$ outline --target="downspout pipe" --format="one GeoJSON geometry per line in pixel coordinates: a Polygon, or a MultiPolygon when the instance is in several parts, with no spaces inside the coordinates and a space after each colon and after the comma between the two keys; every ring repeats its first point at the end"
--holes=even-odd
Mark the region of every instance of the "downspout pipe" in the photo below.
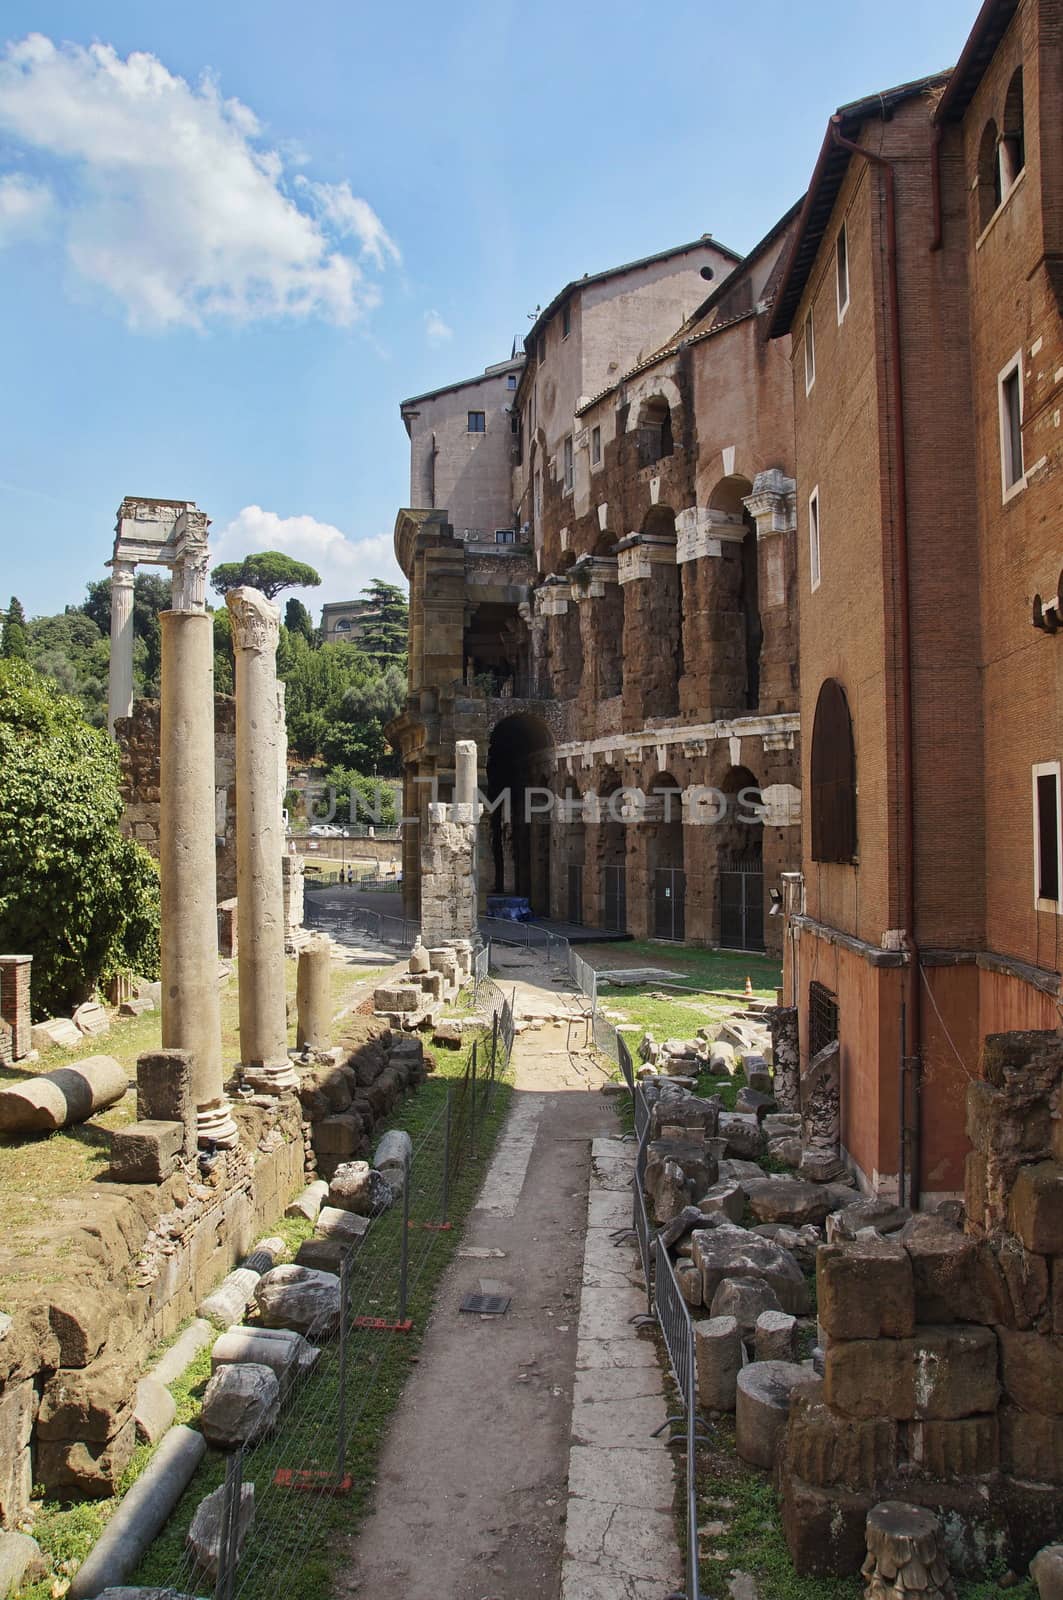
{"type": "MultiPolygon", "coordinates": [[[[915,935],[915,880],[912,667],[907,468],[904,429],[904,390],[901,358],[900,307],[894,164],[882,156],[844,137],[839,114],[831,118],[830,131],[834,145],[871,164],[882,173],[886,202],[887,284],[889,311],[890,382],[892,405],[892,441],[895,466],[896,504],[893,562],[898,588],[901,713],[901,781],[903,857],[902,912],[908,955],[906,1008],[909,1058],[918,1061],[922,1045],[922,1011],[919,979],[920,957],[915,935]]],[[[920,1196],[920,1175],[918,1159],[911,1160],[910,1185],[912,1210],[917,1209],[920,1196]]],[[[899,1131],[900,1145],[904,1144],[908,1130],[903,1124],[899,1131]]],[[[917,1071],[914,1081],[918,1087],[920,1075],[917,1071]]]]}

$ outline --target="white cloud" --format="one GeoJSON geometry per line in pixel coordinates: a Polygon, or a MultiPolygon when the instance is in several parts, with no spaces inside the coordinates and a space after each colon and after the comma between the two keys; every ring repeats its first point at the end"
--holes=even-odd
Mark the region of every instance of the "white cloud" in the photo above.
{"type": "Polygon", "coordinates": [[[0,128],[20,145],[55,159],[72,179],[63,212],[68,257],[79,274],[118,298],[132,327],[200,326],[214,318],[243,322],[262,317],[316,315],[345,326],[379,300],[379,291],[337,241],[354,236],[361,244],[361,256],[375,267],[397,258],[398,251],[368,203],[352,194],[349,184],[312,186],[313,216],[293,199],[307,183],[297,175],[289,188],[286,172],[295,162],[263,144],[259,122],[248,106],[222,96],[209,76],[193,87],[148,53],[134,53],[124,60],[109,46],[56,45],[39,33],[9,45],[0,57],[0,128]]]}
{"type": "Polygon", "coordinates": [[[314,182],[301,176],[295,182],[308,193],[320,218],[340,237],[355,237],[361,245],[361,253],[381,269],[389,259],[397,264],[401,259],[400,251],[383,226],[379,218],[365,200],[353,194],[348,181],[337,185],[314,182]]]}
{"type": "Polygon", "coordinates": [[[351,540],[338,528],[307,515],[284,517],[255,505],[244,507],[226,527],[210,536],[214,562],[239,560],[251,553],[277,549],[316,568],[322,579],[322,587],[295,591],[317,618],[324,601],[346,601],[355,598],[373,577],[406,587],[406,581],[395,560],[391,535],[383,534],[351,540]]]}
{"type": "Polygon", "coordinates": [[[453,329],[447,324],[438,311],[433,309],[425,312],[424,316],[426,337],[430,343],[436,345],[450,341],[453,337],[453,329]]]}
{"type": "Polygon", "coordinates": [[[38,232],[51,215],[54,204],[54,196],[48,185],[17,174],[0,175],[0,246],[38,232]]]}

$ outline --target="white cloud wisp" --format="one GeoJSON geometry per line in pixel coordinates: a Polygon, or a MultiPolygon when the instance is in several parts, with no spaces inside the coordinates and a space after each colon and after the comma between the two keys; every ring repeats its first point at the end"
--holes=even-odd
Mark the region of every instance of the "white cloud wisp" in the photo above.
{"type": "Polygon", "coordinates": [[[214,563],[239,560],[252,553],[269,550],[279,550],[315,568],[323,580],[320,588],[297,591],[317,618],[323,602],[353,600],[374,577],[406,587],[406,581],[395,561],[392,540],[386,533],[352,540],[336,527],[307,515],[284,517],[253,504],[242,509],[230,523],[210,538],[214,563]]]}

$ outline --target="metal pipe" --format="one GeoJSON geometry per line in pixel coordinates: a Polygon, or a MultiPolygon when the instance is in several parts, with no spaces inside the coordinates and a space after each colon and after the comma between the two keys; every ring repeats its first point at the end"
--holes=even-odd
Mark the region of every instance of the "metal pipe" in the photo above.
{"type": "Polygon", "coordinates": [[[342,1484],[345,1474],[347,1438],[346,1425],[347,1407],[346,1398],[348,1355],[348,1329],[350,1288],[351,1252],[347,1248],[341,1257],[340,1276],[341,1298],[339,1336],[339,1376],[336,1478],[338,1484],[342,1484]]]}
{"type": "MultiPolygon", "coordinates": [[[[906,976],[907,1000],[911,1034],[909,1053],[914,1062],[920,1058],[922,1043],[922,1018],[919,980],[920,958],[915,932],[915,907],[916,895],[910,574],[906,448],[904,434],[904,393],[901,354],[900,306],[894,165],[884,157],[845,138],[840,129],[841,118],[836,114],[831,120],[831,137],[837,146],[864,159],[882,172],[885,186],[887,266],[894,470],[896,487],[895,548],[890,552],[898,586],[900,691],[901,705],[901,779],[903,850],[902,915],[909,958],[906,976]]],[[[920,1193],[920,1175],[916,1159],[911,1172],[912,1209],[917,1209],[920,1193]]]]}
{"type": "Polygon", "coordinates": [[[402,1229],[400,1249],[399,1303],[397,1320],[401,1323],[406,1320],[408,1292],[409,1224],[410,1200],[410,1184],[412,1169],[412,1160],[407,1157],[404,1167],[402,1229]]]}
{"type": "Polygon", "coordinates": [[[906,1100],[907,1080],[906,1039],[906,1004],[902,1001],[900,1013],[900,1042],[898,1072],[898,1204],[903,1206],[905,1202],[906,1176],[906,1100]]]}
{"type": "Polygon", "coordinates": [[[943,231],[941,177],[941,146],[943,138],[943,129],[940,123],[935,122],[932,133],[931,158],[932,229],[930,252],[936,252],[941,250],[943,243],[943,231]]]}

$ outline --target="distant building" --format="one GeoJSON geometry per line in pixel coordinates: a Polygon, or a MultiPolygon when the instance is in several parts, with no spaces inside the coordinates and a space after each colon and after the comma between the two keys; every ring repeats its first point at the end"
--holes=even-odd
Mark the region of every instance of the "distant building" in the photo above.
{"type": "Polygon", "coordinates": [[[369,601],[353,600],[346,602],[330,602],[323,605],[320,626],[324,643],[357,643],[368,624],[378,616],[378,610],[369,601]]]}

